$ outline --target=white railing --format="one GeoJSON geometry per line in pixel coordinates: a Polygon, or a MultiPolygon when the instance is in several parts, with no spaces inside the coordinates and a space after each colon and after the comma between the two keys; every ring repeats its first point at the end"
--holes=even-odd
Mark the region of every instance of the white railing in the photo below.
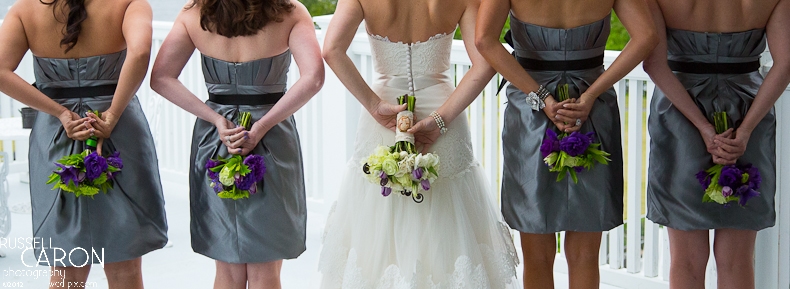
{"type": "MultiPolygon", "coordinates": [[[[669,247],[666,230],[644,218],[644,202],[649,138],[645,126],[649,103],[655,86],[640,66],[615,85],[620,105],[626,167],[626,224],[603,234],[600,258],[602,283],[624,288],[668,288],[669,247]]],[[[338,174],[337,169],[347,162],[352,153],[358,118],[362,110],[355,98],[345,89],[328,66],[324,88],[296,116],[303,152],[309,211],[318,216],[323,216],[336,198],[340,179],[326,174],[338,174]]],[[[147,76],[138,96],[150,123],[156,143],[163,180],[187,183],[191,134],[195,117],[153,93],[147,76]]],[[[496,95],[498,75],[485,88],[482,94],[466,111],[471,129],[475,156],[481,161],[491,184],[491,190],[498,201],[502,171],[501,132],[505,95],[496,95]]],[[[777,187],[777,226],[761,231],[758,235],[756,258],[757,288],[790,288],[790,198],[790,182],[779,177],[777,187]]],[[[366,80],[371,81],[373,71],[370,48],[364,28],[360,28],[349,49],[348,53],[366,80]]],[[[179,77],[189,89],[203,99],[207,98],[199,56],[196,52],[179,77]]],[[[776,105],[778,117],[777,144],[790,143],[790,88],[776,105]]],[[[454,41],[451,57],[456,83],[467,72],[471,64],[461,41],[454,41]]],[[[777,175],[784,176],[790,175],[790,146],[777,145],[777,175]]],[[[166,22],[154,22],[153,60],[172,24],[166,22]]],[[[0,117],[18,116],[19,104],[3,94],[0,98],[0,117]]],[[[18,71],[27,80],[32,82],[32,59],[28,53],[18,71]]],[[[556,271],[567,272],[564,253],[560,252],[555,267],[556,271]]],[[[711,262],[706,288],[715,288],[715,268],[711,262]]],[[[293,64],[289,73],[289,86],[298,78],[298,68],[293,64]]],[[[326,27],[331,16],[314,17],[318,27],[326,27]]],[[[610,65],[619,52],[606,51],[605,65],[610,65]]],[[[764,71],[771,68],[770,57],[765,57],[764,71]]],[[[324,35],[320,29],[315,31],[321,43],[324,35]]]]}

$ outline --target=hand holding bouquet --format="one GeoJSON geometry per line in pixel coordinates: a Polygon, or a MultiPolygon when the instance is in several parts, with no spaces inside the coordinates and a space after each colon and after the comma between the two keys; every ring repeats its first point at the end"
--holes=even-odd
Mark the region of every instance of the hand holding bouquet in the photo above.
{"type": "MultiPolygon", "coordinates": [[[[237,200],[247,198],[252,194],[257,193],[257,184],[262,181],[266,171],[266,167],[262,156],[251,154],[243,158],[241,155],[235,154],[226,159],[221,157],[207,160],[205,166],[210,181],[210,185],[220,198],[237,200]]],[[[248,112],[240,112],[238,124],[248,130],[251,128],[251,114],[248,112]]]]}
{"type": "MultiPolygon", "coordinates": [[[[84,142],[88,148],[81,153],[69,155],[63,157],[54,164],[60,169],[53,171],[46,183],[50,184],[54,183],[53,190],[59,189],[65,192],[74,193],[76,197],[84,196],[88,196],[92,197],[100,192],[105,193],[113,187],[113,178],[120,172],[123,167],[123,162],[117,151],[106,158],[101,155],[96,149],[98,142],[97,137],[92,136],[84,142]]],[[[99,115],[98,111],[92,113],[99,115]]]]}
{"type": "MultiPolygon", "coordinates": [[[[558,173],[556,181],[562,181],[567,173],[570,175],[574,183],[578,183],[577,173],[581,172],[585,169],[590,170],[596,162],[606,165],[608,164],[610,154],[600,149],[601,143],[593,143],[594,136],[594,132],[582,133],[576,131],[569,134],[563,133],[559,135],[551,128],[548,128],[540,149],[544,161],[549,167],[549,171],[558,173]]],[[[558,87],[557,95],[560,102],[564,101],[568,99],[568,84],[558,87]]]]}
{"type": "Polygon", "coordinates": [[[391,147],[381,146],[377,147],[372,155],[368,157],[363,166],[363,171],[371,182],[381,185],[381,194],[386,197],[394,190],[405,196],[410,196],[415,202],[420,203],[425,199],[423,195],[419,190],[429,191],[432,183],[438,176],[439,157],[434,154],[418,154],[414,142],[414,136],[407,132],[414,122],[413,114],[416,100],[414,96],[405,95],[398,98],[399,104],[407,104],[407,110],[400,112],[397,117],[396,130],[396,144],[391,147]]]}
{"type": "MultiPolygon", "coordinates": [[[[705,190],[702,202],[714,202],[727,205],[730,202],[738,202],[741,206],[745,206],[748,200],[759,195],[758,191],[761,181],[761,177],[758,169],[749,164],[740,166],[734,165],[723,165],[717,164],[706,170],[699,171],[695,176],[705,190]]],[[[729,129],[729,122],[726,112],[713,112],[714,125],[717,134],[721,134],[729,129]]]]}

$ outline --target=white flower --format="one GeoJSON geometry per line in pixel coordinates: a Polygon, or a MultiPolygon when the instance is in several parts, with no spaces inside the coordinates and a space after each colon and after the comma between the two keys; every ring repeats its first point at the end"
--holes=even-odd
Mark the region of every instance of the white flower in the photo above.
{"type": "Polygon", "coordinates": [[[374,154],[374,156],[382,157],[388,155],[390,152],[388,147],[384,146],[379,146],[375,149],[374,154]]]}

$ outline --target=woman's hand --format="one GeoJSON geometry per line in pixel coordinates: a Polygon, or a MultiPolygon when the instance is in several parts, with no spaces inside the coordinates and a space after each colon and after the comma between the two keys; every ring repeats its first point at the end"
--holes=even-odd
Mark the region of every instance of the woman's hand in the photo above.
{"type": "Polygon", "coordinates": [[[415,143],[418,147],[422,146],[421,153],[427,153],[432,145],[441,135],[440,130],[433,117],[427,117],[422,120],[418,122],[407,131],[415,135],[415,143]]]}
{"type": "Polygon", "coordinates": [[[372,117],[380,124],[393,131],[394,131],[396,126],[397,122],[396,118],[398,113],[406,109],[407,105],[406,104],[400,105],[396,105],[390,104],[380,99],[369,111],[372,117]]]}
{"type": "Polygon", "coordinates": [[[706,151],[710,154],[715,164],[721,164],[723,165],[727,163],[722,157],[718,151],[719,147],[715,142],[716,137],[731,138],[734,129],[729,129],[721,134],[717,134],[713,125],[708,124],[699,129],[699,132],[704,142],[706,147],[706,151]]]}
{"type": "Polygon", "coordinates": [[[247,133],[242,126],[236,126],[230,121],[221,116],[218,115],[213,123],[217,129],[218,134],[221,141],[227,148],[229,153],[234,154],[238,154],[240,150],[239,146],[245,141],[247,137],[247,133]]]}
{"type": "Polygon", "coordinates": [[[112,132],[118,121],[118,117],[108,111],[102,112],[100,117],[91,112],[86,113],[87,117],[91,119],[91,122],[87,124],[89,129],[89,130],[93,130],[94,134],[99,138],[110,138],[112,132]]]}
{"type": "Polygon", "coordinates": [[[573,99],[569,99],[561,102],[557,102],[551,95],[545,99],[546,103],[543,111],[546,115],[550,121],[554,123],[558,130],[565,132],[569,129],[571,125],[569,125],[558,118],[558,111],[562,108],[564,104],[571,103],[575,100],[573,99]]]}
{"type": "MultiPolygon", "coordinates": [[[[724,165],[731,165],[736,163],[737,159],[741,157],[745,153],[751,132],[739,129],[738,128],[731,137],[721,135],[717,135],[714,140],[714,144],[718,147],[717,152],[718,156],[722,159],[724,165]]],[[[731,129],[727,131],[733,130],[731,129]]]]}
{"type": "Polygon", "coordinates": [[[88,127],[88,122],[93,121],[90,117],[80,118],[77,114],[72,111],[68,110],[64,110],[58,117],[61,122],[68,137],[75,140],[82,141],[87,140],[91,135],[91,128],[88,127]]]}
{"type": "Polygon", "coordinates": [[[263,137],[268,133],[269,129],[263,125],[256,122],[251,128],[246,137],[245,141],[241,144],[237,150],[237,154],[245,156],[252,152],[262,140],[263,137]]]}
{"type": "Polygon", "coordinates": [[[567,124],[565,132],[571,132],[578,131],[581,127],[581,126],[588,118],[594,103],[595,99],[594,97],[586,97],[583,96],[572,102],[563,104],[561,109],[557,110],[557,119],[567,124]]]}

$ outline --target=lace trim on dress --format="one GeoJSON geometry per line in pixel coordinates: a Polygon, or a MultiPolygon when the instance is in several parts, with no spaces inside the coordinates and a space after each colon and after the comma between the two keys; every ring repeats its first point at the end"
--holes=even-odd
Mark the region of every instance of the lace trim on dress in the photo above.
{"type": "Polygon", "coordinates": [[[424,41],[418,41],[410,43],[405,43],[401,41],[395,42],[391,41],[387,36],[383,36],[375,34],[367,33],[369,37],[376,40],[395,44],[399,44],[414,45],[429,42],[438,39],[443,38],[450,35],[454,35],[455,31],[451,32],[445,33],[439,33],[435,35],[424,41]]]}

